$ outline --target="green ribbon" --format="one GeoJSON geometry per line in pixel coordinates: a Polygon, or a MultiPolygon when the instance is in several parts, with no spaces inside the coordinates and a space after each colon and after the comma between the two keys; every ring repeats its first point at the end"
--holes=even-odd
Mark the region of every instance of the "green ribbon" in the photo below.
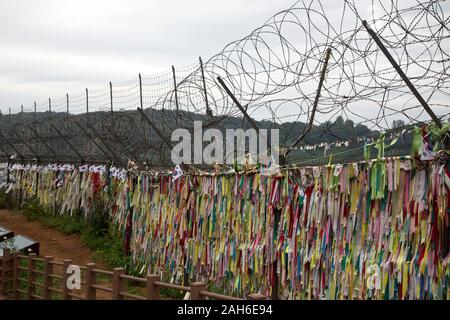
{"type": "Polygon", "coordinates": [[[384,157],[385,153],[385,150],[393,146],[397,143],[398,139],[398,137],[394,138],[390,143],[389,145],[385,145],[385,135],[386,134],[382,133],[375,142],[369,144],[365,144],[364,149],[364,157],[366,161],[370,160],[371,156],[371,152],[373,145],[377,150],[377,159],[379,160],[384,157]]]}

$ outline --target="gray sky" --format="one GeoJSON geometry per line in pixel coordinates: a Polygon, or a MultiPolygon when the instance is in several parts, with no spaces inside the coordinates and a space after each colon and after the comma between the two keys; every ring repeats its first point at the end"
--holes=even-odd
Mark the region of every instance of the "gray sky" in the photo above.
{"type": "Polygon", "coordinates": [[[11,1],[1,0],[0,5],[0,106],[3,113],[10,107],[14,113],[23,103],[26,108],[31,108],[34,100],[45,101],[48,97],[61,96],[68,92],[80,93],[86,87],[99,87],[111,81],[123,81],[135,77],[137,73],[149,74],[169,70],[172,64],[182,67],[195,63],[200,55],[205,60],[222,49],[227,43],[244,36],[263,23],[273,14],[292,5],[294,0],[230,0],[226,1],[212,0],[153,0],[149,1],[137,0],[128,1],[110,0],[45,0],[35,1],[29,0],[11,1]]]}
{"type": "MultiPolygon", "coordinates": [[[[13,113],[20,111],[20,104],[24,105],[26,111],[32,111],[33,101],[37,101],[39,111],[46,110],[48,97],[61,102],[53,104],[56,110],[64,110],[64,98],[66,91],[71,95],[71,112],[84,112],[84,89],[106,88],[109,80],[116,84],[136,77],[138,73],[149,75],[170,70],[171,65],[181,68],[196,64],[200,55],[204,61],[222,50],[227,43],[245,37],[254,29],[260,26],[275,13],[291,7],[297,0],[188,0],[133,0],[129,1],[111,0],[42,0],[38,1],[26,0],[7,1],[0,0],[0,110],[5,113],[11,108],[13,113]],[[73,103],[72,97],[82,97],[73,103]]],[[[343,1],[322,0],[323,7],[330,22],[338,33],[342,15],[343,1]]],[[[292,38],[296,48],[308,54],[310,46],[297,24],[292,30],[283,24],[283,37],[292,38]]],[[[354,113],[371,118],[378,116],[379,107],[364,102],[353,104],[354,113]]],[[[371,1],[358,1],[356,1],[359,13],[365,17],[378,16],[377,12],[372,12],[371,1]]],[[[300,110],[292,105],[277,109],[277,116],[294,115],[293,121],[300,110]]],[[[430,103],[448,106],[448,90],[445,95],[435,94],[430,103]]],[[[417,73],[416,82],[426,82],[428,78],[420,76],[423,69],[410,67],[407,74],[413,77],[417,73]]],[[[317,85],[313,76],[310,83],[302,82],[302,91],[311,91],[310,96],[314,96],[317,85]]],[[[343,24],[349,30],[353,30],[355,17],[348,9],[343,24]]],[[[389,107],[404,108],[402,100],[412,99],[412,104],[417,104],[412,95],[408,94],[395,101],[389,107]]],[[[320,15],[314,14],[309,18],[320,28],[326,26],[320,15]]],[[[348,73],[361,74],[365,72],[365,63],[363,61],[348,73]]],[[[280,53],[279,38],[275,36],[270,43],[270,48],[280,53]]],[[[262,118],[271,117],[270,113],[257,109],[253,116],[262,118]]],[[[376,69],[388,66],[387,59],[376,59],[376,69]]],[[[440,3],[445,16],[449,15],[450,1],[440,3]]],[[[359,83],[366,81],[369,89],[376,74],[365,79],[358,78],[359,83]]],[[[402,0],[400,6],[418,5],[416,0],[402,0]]],[[[331,115],[326,112],[317,116],[318,121],[329,120],[331,115]]],[[[313,34],[314,41],[323,41],[319,28],[313,34]]],[[[418,48],[411,46],[408,53],[422,57],[418,48]]],[[[441,48],[450,48],[448,39],[441,42],[441,48]]],[[[433,107],[436,113],[445,114],[445,109],[433,107]]],[[[321,12],[320,4],[316,1],[313,7],[321,12]]],[[[303,23],[307,22],[307,17],[299,16],[303,23]]],[[[423,115],[411,113],[412,117],[419,118],[423,115]]],[[[98,104],[109,103],[107,97],[98,104]]],[[[402,19],[414,19],[406,14],[402,19]]],[[[415,113],[424,111],[416,108],[415,113]]],[[[288,93],[283,91],[283,98],[288,93]]],[[[361,118],[354,118],[359,122],[361,118]]]]}

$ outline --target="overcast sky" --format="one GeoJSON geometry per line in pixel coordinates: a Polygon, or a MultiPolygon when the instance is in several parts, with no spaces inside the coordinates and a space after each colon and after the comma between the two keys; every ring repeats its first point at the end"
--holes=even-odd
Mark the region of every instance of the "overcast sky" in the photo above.
{"type": "Polygon", "coordinates": [[[182,67],[195,63],[200,55],[205,60],[222,49],[227,43],[244,36],[263,23],[275,13],[291,6],[295,0],[192,0],[188,1],[176,0],[134,0],[130,1],[108,0],[42,0],[38,1],[28,0],[9,1],[0,0],[0,108],[5,114],[10,106],[14,113],[23,103],[26,109],[31,107],[34,100],[45,101],[48,97],[61,96],[68,92],[81,92],[87,87],[99,87],[111,81],[123,81],[135,77],[137,73],[149,74],[169,70],[171,65],[182,67]]]}
{"type": "MultiPolygon", "coordinates": [[[[223,49],[226,44],[246,36],[276,13],[292,6],[297,0],[193,0],[189,1],[175,0],[132,0],[128,1],[112,0],[18,0],[14,1],[0,0],[0,110],[6,114],[10,107],[13,113],[20,111],[20,104],[24,105],[25,111],[32,111],[33,101],[37,101],[39,111],[46,109],[48,96],[54,101],[60,97],[62,109],[66,91],[72,97],[83,94],[85,88],[93,89],[106,86],[109,81],[116,83],[135,78],[138,73],[149,75],[170,70],[171,65],[181,68],[197,63],[200,55],[205,61],[223,49]]],[[[343,1],[322,0],[327,17],[336,28],[341,20],[343,1]]],[[[363,104],[356,104],[359,113],[369,117],[377,116],[378,108],[363,104]]],[[[370,1],[356,1],[360,13],[370,18],[371,10],[370,1]]],[[[435,95],[431,102],[448,105],[446,96],[435,95]]],[[[299,113],[285,107],[277,111],[278,115],[299,113]]],[[[398,5],[405,6],[417,5],[417,0],[402,0],[398,5]]],[[[440,3],[445,15],[450,11],[450,1],[440,3]]],[[[348,25],[356,18],[347,9],[348,25]]],[[[72,112],[84,112],[84,101],[81,97],[82,110],[71,107],[72,112]]],[[[450,48],[448,39],[441,42],[441,48],[450,48]]],[[[387,60],[377,60],[377,66],[387,65],[387,60]]],[[[310,18],[319,24],[323,22],[319,16],[310,18]]],[[[298,26],[292,31],[301,38],[298,26]]],[[[315,93],[316,85],[314,81],[311,92],[315,93]]],[[[326,114],[320,121],[328,119],[330,115],[326,114]]],[[[295,43],[301,49],[305,44],[295,43]]],[[[283,36],[288,34],[284,25],[283,36]]],[[[303,91],[308,86],[303,82],[303,91]]],[[[408,69],[409,75],[415,70],[408,69]]],[[[303,23],[308,19],[302,16],[303,23]]],[[[412,98],[408,94],[405,99],[412,98]]],[[[396,102],[401,107],[402,103],[396,102]]]]}

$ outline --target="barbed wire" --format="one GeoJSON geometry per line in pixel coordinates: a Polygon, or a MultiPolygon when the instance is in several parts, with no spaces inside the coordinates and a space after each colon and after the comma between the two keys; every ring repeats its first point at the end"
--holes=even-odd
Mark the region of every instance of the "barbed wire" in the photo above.
{"type": "MultiPolygon", "coordinates": [[[[2,121],[2,133],[8,141],[2,141],[2,153],[6,156],[19,153],[26,157],[55,158],[41,140],[47,140],[59,156],[84,161],[99,159],[123,162],[130,158],[149,164],[159,165],[167,163],[170,150],[164,141],[174,129],[182,127],[192,129],[194,120],[203,120],[203,127],[215,127],[223,130],[232,124],[244,126],[246,121],[234,121],[243,115],[216,78],[221,77],[251,117],[271,127],[282,127],[284,142],[295,140],[300,125],[310,121],[326,49],[332,49],[313,123],[315,131],[322,130],[315,139],[340,139],[331,126],[339,117],[366,128],[369,133],[392,129],[395,120],[409,124],[420,123],[429,117],[367,32],[362,23],[366,20],[433,110],[444,119],[449,117],[450,18],[441,1],[417,1],[372,0],[370,5],[350,0],[327,6],[320,0],[300,0],[289,8],[277,13],[248,35],[227,45],[218,53],[206,61],[152,75],[140,75],[123,82],[112,83],[77,94],[39,102],[16,110],[24,115],[8,122],[2,121]],[[137,112],[138,107],[145,110],[143,114],[137,112]],[[29,147],[22,140],[28,141],[29,147]]],[[[347,128],[355,135],[362,134],[353,128],[347,128]]]]}
{"type": "MultiPolygon", "coordinates": [[[[240,113],[216,81],[217,76],[224,78],[242,105],[248,105],[248,113],[256,118],[277,122],[282,119],[308,122],[320,74],[320,68],[326,48],[331,48],[332,54],[317,110],[319,121],[329,120],[329,115],[343,115],[357,123],[364,121],[378,129],[388,129],[393,119],[403,119],[410,122],[418,121],[424,112],[395,70],[389,64],[362,24],[362,20],[368,20],[400,66],[414,82],[416,87],[428,102],[432,102],[435,110],[448,113],[449,104],[443,98],[449,97],[449,36],[448,21],[438,1],[421,2],[410,7],[402,7],[398,1],[372,1],[369,11],[365,2],[362,14],[354,1],[344,1],[341,13],[334,12],[339,19],[329,17],[321,1],[298,1],[289,9],[277,13],[262,26],[256,29],[248,36],[229,44],[219,53],[208,60],[204,67],[209,92],[220,91],[216,96],[214,115],[234,116],[240,113]],[[378,115],[369,121],[368,113],[378,115]]],[[[182,92],[200,91],[201,70],[195,70],[177,89],[182,92]]],[[[194,104],[185,104],[185,109],[205,113],[205,106],[194,104]]]]}

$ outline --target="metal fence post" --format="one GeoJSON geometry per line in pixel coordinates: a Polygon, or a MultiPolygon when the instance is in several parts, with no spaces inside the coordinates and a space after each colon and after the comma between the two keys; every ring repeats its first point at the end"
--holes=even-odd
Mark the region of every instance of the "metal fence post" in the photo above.
{"type": "Polygon", "coordinates": [[[143,109],[143,100],[142,83],[142,78],[140,72],[138,76],[139,81],[139,85],[140,101],[140,108],[143,109]]]}
{"type": "Polygon", "coordinates": [[[7,165],[6,180],[6,181],[9,186],[10,180],[10,173],[11,159],[12,158],[8,157],[7,165]]]}
{"type": "Polygon", "coordinates": [[[86,122],[89,127],[89,103],[88,90],[86,87],[86,122]]]}
{"type": "Polygon", "coordinates": [[[112,83],[110,80],[109,84],[110,92],[110,106],[112,126],[112,127],[114,131],[114,119],[113,102],[113,94],[112,83]]]}
{"type": "Polygon", "coordinates": [[[207,93],[206,82],[204,73],[203,62],[201,57],[199,57],[199,61],[201,70],[202,79],[203,89],[205,97],[206,111],[207,115],[212,115],[212,111],[209,107],[209,105],[207,93]]]}
{"type": "Polygon", "coordinates": [[[20,185],[19,194],[19,209],[22,208],[23,194],[23,187],[22,182],[23,170],[20,170],[19,177],[19,187],[20,185]]]}
{"type": "Polygon", "coordinates": [[[51,98],[48,98],[48,105],[49,117],[50,123],[52,123],[52,119],[51,114],[52,110],[51,112],[51,98]]]}
{"type": "Polygon", "coordinates": [[[113,280],[113,294],[112,299],[115,300],[122,300],[123,298],[120,293],[124,291],[124,282],[121,276],[125,274],[125,272],[124,268],[114,268],[113,273],[112,282],[113,280]]]}
{"type": "Polygon", "coordinates": [[[35,100],[34,102],[34,127],[37,132],[37,105],[35,100]]]}
{"type": "MultiPolygon", "coordinates": [[[[57,208],[56,207],[56,202],[57,190],[54,188],[52,188],[52,214],[55,215],[56,215],[57,208]]],[[[53,174],[53,182],[58,176],[59,171],[55,171],[51,174],[53,174]]]]}
{"type": "Polygon", "coordinates": [[[96,282],[96,274],[93,270],[97,267],[95,263],[88,263],[86,266],[86,289],[85,287],[86,293],[86,300],[96,300],[96,289],[92,286],[97,283],[96,282]]]}
{"type": "Polygon", "coordinates": [[[37,166],[35,174],[36,175],[35,180],[35,188],[34,192],[37,199],[39,188],[38,189],[39,183],[39,169],[38,171],[39,164],[39,160],[36,165],[37,165],[37,166]]]}
{"type": "Polygon", "coordinates": [[[70,94],[66,93],[66,106],[67,120],[69,120],[70,113],[69,106],[69,95],[70,94]]]}
{"type": "Polygon", "coordinates": [[[147,300],[160,300],[160,290],[159,286],[155,284],[155,282],[160,281],[160,276],[156,274],[150,274],[152,275],[147,275],[147,300]]]}
{"type": "MultiPolygon", "coordinates": [[[[140,109],[144,110],[143,109],[143,100],[142,83],[142,78],[140,72],[138,76],[139,88],[140,104],[140,109]]],[[[143,122],[143,116],[141,113],[141,122],[143,122]]]]}
{"type": "Polygon", "coordinates": [[[175,68],[172,64],[173,81],[174,87],[175,100],[176,110],[176,116],[175,120],[177,124],[178,122],[179,108],[178,97],[177,84],[176,77],[175,68]]]}

